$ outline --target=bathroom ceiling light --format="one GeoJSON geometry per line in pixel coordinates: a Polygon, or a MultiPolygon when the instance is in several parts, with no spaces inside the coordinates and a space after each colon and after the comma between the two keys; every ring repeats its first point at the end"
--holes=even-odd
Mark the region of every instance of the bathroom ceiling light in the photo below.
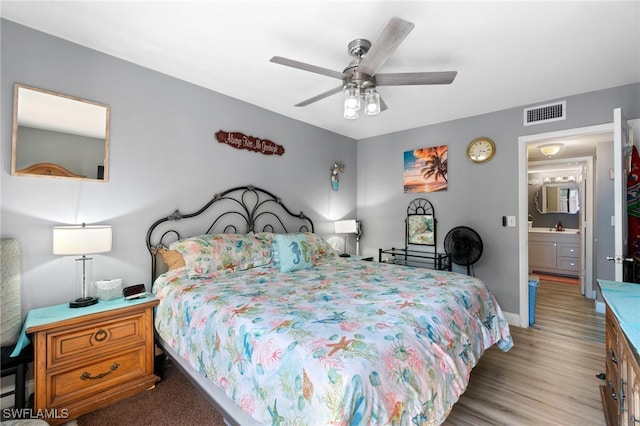
{"type": "Polygon", "coordinates": [[[544,155],[550,157],[557,154],[561,149],[564,145],[560,143],[549,143],[551,144],[546,144],[538,146],[539,151],[544,155]]]}

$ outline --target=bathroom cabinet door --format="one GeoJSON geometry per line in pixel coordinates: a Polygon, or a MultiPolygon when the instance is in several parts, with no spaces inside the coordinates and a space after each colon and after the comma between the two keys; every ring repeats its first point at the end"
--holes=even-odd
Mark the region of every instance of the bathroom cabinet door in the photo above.
{"type": "Polygon", "coordinates": [[[529,269],[534,270],[537,268],[551,268],[555,270],[556,266],[557,243],[553,242],[529,241],[529,269]]]}

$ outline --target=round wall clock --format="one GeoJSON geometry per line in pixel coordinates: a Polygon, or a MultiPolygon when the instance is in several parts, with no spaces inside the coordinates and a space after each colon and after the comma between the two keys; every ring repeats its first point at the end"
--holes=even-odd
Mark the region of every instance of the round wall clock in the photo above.
{"type": "Polygon", "coordinates": [[[495,153],[496,149],[494,142],[490,139],[486,137],[479,137],[470,142],[467,148],[467,156],[469,160],[475,163],[483,163],[488,161],[492,159],[495,153]]]}

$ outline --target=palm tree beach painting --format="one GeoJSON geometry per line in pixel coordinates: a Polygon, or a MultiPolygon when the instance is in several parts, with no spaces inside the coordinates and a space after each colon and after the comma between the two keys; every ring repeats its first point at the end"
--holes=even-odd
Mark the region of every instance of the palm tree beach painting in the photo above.
{"type": "Polygon", "coordinates": [[[432,192],[446,190],[448,185],[447,176],[447,161],[448,145],[442,145],[440,146],[416,149],[404,152],[404,192],[409,193],[432,192]]]}

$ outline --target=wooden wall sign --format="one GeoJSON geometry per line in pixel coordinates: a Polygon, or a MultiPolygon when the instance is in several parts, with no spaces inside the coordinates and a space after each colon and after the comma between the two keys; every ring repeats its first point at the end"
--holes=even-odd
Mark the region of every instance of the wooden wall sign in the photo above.
{"type": "Polygon", "coordinates": [[[237,149],[244,149],[261,153],[265,155],[283,155],[285,150],[283,146],[277,144],[269,140],[256,138],[256,137],[245,135],[239,132],[227,132],[220,130],[215,135],[217,141],[228,145],[237,149]]]}

